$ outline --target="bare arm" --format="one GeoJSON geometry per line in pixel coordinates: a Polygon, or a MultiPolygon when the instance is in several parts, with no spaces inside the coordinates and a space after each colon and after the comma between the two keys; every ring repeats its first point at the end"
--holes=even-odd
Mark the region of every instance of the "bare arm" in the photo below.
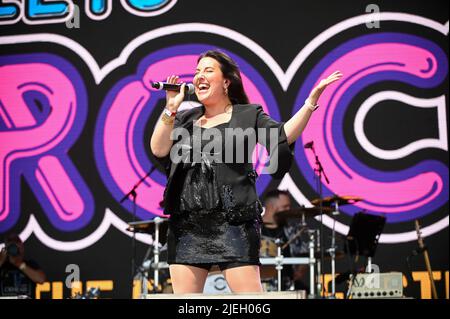
{"type": "MultiPolygon", "coordinates": [[[[156,125],[151,138],[150,145],[151,150],[153,154],[157,157],[164,157],[169,154],[171,148],[173,143],[171,139],[171,133],[173,129],[174,125],[173,118],[171,122],[167,121],[166,122],[162,121],[161,116],[156,125]]],[[[185,85],[184,82],[179,92],[167,91],[166,98],[166,108],[172,112],[176,112],[181,104],[184,98],[184,89],[185,85]]],[[[171,75],[173,76],[168,77],[167,82],[173,84],[178,83],[179,77],[171,75]]]]}
{"type": "MultiPolygon", "coordinates": [[[[16,256],[9,256],[9,262],[13,265],[19,269],[29,278],[34,282],[37,283],[41,284],[46,281],[46,277],[45,273],[41,270],[39,269],[35,269],[28,266],[26,264],[23,259],[23,254],[16,256]]],[[[5,254],[6,256],[6,251],[5,254]]]]}
{"type": "Polygon", "coordinates": [[[285,123],[284,128],[287,138],[289,144],[292,144],[301,134],[305,128],[313,112],[312,107],[317,104],[319,98],[322,93],[328,85],[338,80],[342,77],[342,73],[336,71],[327,78],[320,81],[318,85],[314,88],[303,106],[298,110],[294,116],[285,123]]]}
{"type": "Polygon", "coordinates": [[[2,266],[7,259],[7,253],[5,248],[3,248],[0,252],[0,267],[2,266]]]}
{"type": "Polygon", "coordinates": [[[151,138],[150,145],[152,153],[157,157],[161,158],[166,156],[170,151],[173,142],[170,138],[173,127],[174,127],[173,122],[170,124],[162,122],[161,117],[156,125],[151,138]]]}
{"type": "Polygon", "coordinates": [[[41,270],[36,270],[30,267],[27,266],[22,270],[24,274],[34,282],[37,283],[41,284],[45,282],[46,281],[46,277],[45,273],[41,270]]]}

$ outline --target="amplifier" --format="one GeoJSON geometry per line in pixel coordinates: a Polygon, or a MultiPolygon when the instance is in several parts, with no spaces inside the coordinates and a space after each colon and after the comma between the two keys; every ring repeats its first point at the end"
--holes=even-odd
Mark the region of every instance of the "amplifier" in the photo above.
{"type": "Polygon", "coordinates": [[[390,272],[388,273],[365,273],[357,274],[353,281],[353,276],[350,276],[350,292],[349,297],[353,299],[362,299],[385,298],[403,298],[403,277],[401,272],[390,272]]]}

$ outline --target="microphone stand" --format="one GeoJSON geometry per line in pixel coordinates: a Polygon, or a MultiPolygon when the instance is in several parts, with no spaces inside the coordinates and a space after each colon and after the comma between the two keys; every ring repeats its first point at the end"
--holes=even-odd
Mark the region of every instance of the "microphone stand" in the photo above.
{"type": "MultiPolygon", "coordinates": [[[[136,201],[137,195],[136,190],[139,186],[147,177],[151,175],[156,168],[156,166],[152,165],[151,166],[151,167],[147,174],[138,181],[127,194],[124,195],[120,201],[120,203],[122,203],[131,196],[132,196],[133,202],[133,220],[131,221],[135,222],[136,220],[136,212],[137,206],[136,201]]],[[[132,241],[132,246],[131,269],[131,278],[132,288],[134,285],[134,278],[136,271],[135,263],[136,253],[136,230],[133,231],[132,241]]]]}
{"type": "Polygon", "coordinates": [[[324,267],[324,255],[323,232],[323,204],[322,199],[323,195],[322,184],[322,175],[328,185],[330,183],[326,175],[318,156],[315,151],[313,144],[312,143],[310,147],[314,155],[316,167],[314,171],[318,177],[316,180],[316,185],[320,200],[319,211],[320,209],[320,234],[319,238],[320,254],[320,266],[318,272],[318,279],[319,277],[318,286],[318,292],[320,297],[324,297],[323,295],[324,291],[323,286],[325,282],[323,273],[324,267]],[[319,282],[322,280],[322,283],[319,282]]]}

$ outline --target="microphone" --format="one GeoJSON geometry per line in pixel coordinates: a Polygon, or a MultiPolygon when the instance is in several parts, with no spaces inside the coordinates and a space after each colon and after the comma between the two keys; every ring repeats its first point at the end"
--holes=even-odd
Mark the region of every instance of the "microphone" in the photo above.
{"type": "MultiPolygon", "coordinates": [[[[160,90],[172,91],[176,91],[179,92],[182,84],[172,84],[164,82],[151,82],[151,86],[155,89],[160,90]]],[[[193,94],[195,90],[194,85],[191,83],[187,83],[185,87],[185,93],[189,94],[193,94]]]]}
{"type": "Polygon", "coordinates": [[[305,149],[310,148],[314,147],[313,146],[314,141],[313,143],[313,141],[306,143],[304,146],[305,149]]]}

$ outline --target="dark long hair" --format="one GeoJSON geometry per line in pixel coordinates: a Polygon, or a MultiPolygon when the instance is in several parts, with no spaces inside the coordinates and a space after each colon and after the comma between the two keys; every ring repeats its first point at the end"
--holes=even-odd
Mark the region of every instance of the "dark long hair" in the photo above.
{"type": "Polygon", "coordinates": [[[236,62],[229,57],[226,53],[218,50],[210,50],[203,53],[198,57],[197,64],[202,58],[209,57],[215,59],[220,65],[221,70],[225,78],[230,81],[228,88],[228,96],[230,100],[233,104],[249,104],[249,100],[247,95],[244,90],[239,68],[236,62]]]}

